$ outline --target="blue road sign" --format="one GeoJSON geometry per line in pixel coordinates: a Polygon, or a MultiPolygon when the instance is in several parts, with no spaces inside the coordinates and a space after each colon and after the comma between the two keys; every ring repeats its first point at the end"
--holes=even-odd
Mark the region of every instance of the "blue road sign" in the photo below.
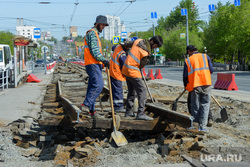
{"type": "Polygon", "coordinates": [[[234,0],[234,5],[236,6],[240,6],[241,4],[240,0],[234,0]]]}
{"type": "Polygon", "coordinates": [[[82,51],[80,47],[79,50],[80,51],[82,51]]]}
{"type": "Polygon", "coordinates": [[[136,37],[132,37],[131,40],[132,41],[134,41],[139,38],[136,37]]]}
{"type": "Polygon", "coordinates": [[[34,28],[34,38],[41,38],[41,29],[39,28],[34,28]]]}
{"type": "Polygon", "coordinates": [[[187,9],[181,9],[181,15],[183,16],[187,15],[187,9]]]}
{"type": "Polygon", "coordinates": [[[106,50],[107,49],[110,47],[106,46],[106,50]]]}
{"type": "Polygon", "coordinates": [[[151,12],[151,19],[156,18],[157,18],[157,12],[151,12]]]}
{"type": "Polygon", "coordinates": [[[159,52],[159,48],[156,48],[156,52],[159,52]]]}
{"type": "Polygon", "coordinates": [[[118,36],[113,36],[113,44],[119,44],[120,37],[118,36]]]}
{"type": "Polygon", "coordinates": [[[213,4],[209,5],[209,11],[215,11],[215,6],[216,5],[213,4]]]}
{"type": "Polygon", "coordinates": [[[127,39],[127,32],[121,32],[121,40],[125,39],[126,37],[127,39]]]}

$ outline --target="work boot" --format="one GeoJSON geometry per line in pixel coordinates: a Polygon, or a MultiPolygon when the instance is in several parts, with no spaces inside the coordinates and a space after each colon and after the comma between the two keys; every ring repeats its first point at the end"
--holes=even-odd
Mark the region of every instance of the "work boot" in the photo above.
{"type": "Polygon", "coordinates": [[[115,109],[114,111],[117,113],[125,113],[127,111],[123,108],[119,109],[115,109]]]}
{"type": "Polygon", "coordinates": [[[150,117],[145,114],[138,114],[136,118],[138,120],[152,120],[154,119],[150,117]]]}
{"type": "Polygon", "coordinates": [[[81,104],[81,108],[80,106],[81,111],[88,112],[89,112],[89,107],[84,104],[81,104]]]}
{"type": "Polygon", "coordinates": [[[213,125],[213,120],[212,119],[208,119],[208,121],[207,126],[210,127],[213,125]]]}
{"type": "Polygon", "coordinates": [[[135,117],[135,113],[133,112],[127,112],[126,110],[125,117],[135,117]]]}
{"type": "Polygon", "coordinates": [[[94,118],[103,117],[96,112],[97,111],[92,111],[92,109],[89,113],[89,115],[93,118],[94,118]]]}

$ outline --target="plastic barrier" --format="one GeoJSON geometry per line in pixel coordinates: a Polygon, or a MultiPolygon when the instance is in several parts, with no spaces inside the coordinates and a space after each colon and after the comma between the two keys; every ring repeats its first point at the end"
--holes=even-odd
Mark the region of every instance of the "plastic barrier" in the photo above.
{"type": "Polygon", "coordinates": [[[148,73],[147,77],[150,77],[152,79],[150,80],[155,80],[155,78],[153,74],[153,70],[152,69],[148,69],[148,73]]]}
{"type": "Polygon", "coordinates": [[[155,79],[163,79],[162,75],[161,74],[161,69],[156,69],[156,71],[155,76],[154,74],[155,79]]]}
{"type": "Polygon", "coordinates": [[[146,71],[145,73],[145,68],[143,68],[143,75],[146,76],[147,76],[146,71]]]}
{"type": "Polygon", "coordinates": [[[214,86],[215,89],[233,90],[238,90],[238,88],[235,82],[235,74],[231,74],[217,73],[217,80],[214,86]]]}
{"type": "Polygon", "coordinates": [[[38,79],[34,74],[29,74],[27,78],[27,82],[40,82],[43,80],[38,79]]]}

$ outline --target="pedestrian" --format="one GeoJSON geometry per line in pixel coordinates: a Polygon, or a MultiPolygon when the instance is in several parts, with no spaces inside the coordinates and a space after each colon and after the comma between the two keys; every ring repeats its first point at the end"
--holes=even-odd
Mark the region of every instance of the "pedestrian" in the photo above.
{"type": "Polygon", "coordinates": [[[142,79],[141,70],[149,61],[151,54],[151,50],[152,50],[158,47],[161,47],[163,43],[162,37],[160,36],[155,36],[150,39],[151,40],[139,39],[135,40],[124,64],[122,70],[122,74],[126,75],[126,80],[128,89],[125,118],[126,117],[135,117],[135,115],[132,110],[134,103],[135,98],[137,93],[138,101],[138,108],[137,115],[136,119],[143,120],[152,120],[154,119],[150,117],[145,114],[144,113],[145,106],[147,94],[146,88],[144,83],[142,79]]]}
{"type": "Polygon", "coordinates": [[[207,125],[209,110],[211,99],[211,75],[213,72],[213,68],[212,63],[209,56],[205,54],[199,53],[194,45],[188,45],[186,49],[187,53],[189,57],[185,59],[185,61],[183,73],[183,82],[186,90],[188,90],[190,94],[191,104],[191,114],[194,118],[194,122],[197,122],[199,125],[199,131],[207,131],[207,125]]]}
{"type": "Polygon", "coordinates": [[[104,85],[103,81],[102,72],[103,65],[108,68],[109,66],[109,61],[105,60],[105,59],[102,53],[102,49],[101,42],[99,36],[99,32],[100,34],[105,27],[106,26],[108,26],[107,20],[106,16],[104,16],[100,15],[96,17],[96,22],[94,23],[94,27],[86,32],[86,34],[84,38],[84,59],[86,71],[89,77],[87,90],[86,97],[82,105],[81,106],[81,110],[84,111],[88,111],[91,116],[99,117],[97,116],[100,116],[96,113],[95,108],[95,103],[96,99],[100,94],[102,90],[104,85]]]}
{"type": "Polygon", "coordinates": [[[124,75],[123,75],[121,71],[124,63],[126,59],[127,55],[127,53],[131,47],[133,43],[130,38],[126,39],[124,39],[125,41],[116,46],[115,46],[113,54],[109,62],[110,64],[110,69],[109,67],[110,73],[111,83],[113,99],[114,111],[117,112],[125,112],[124,106],[123,103],[123,87],[122,82],[126,80],[124,75]]]}

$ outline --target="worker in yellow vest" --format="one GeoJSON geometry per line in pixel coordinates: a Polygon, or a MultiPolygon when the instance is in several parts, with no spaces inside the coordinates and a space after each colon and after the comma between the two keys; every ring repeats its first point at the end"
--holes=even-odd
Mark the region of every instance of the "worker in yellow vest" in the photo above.
{"type": "Polygon", "coordinates": [[[128,89],[127,101],[126,106],[126,110],[125,117],[135,117],[135,115],[132,110],[134,103],[135,98],[137,93],[138,103],[138,109],[136,119],[143,120],[152,120],[154,119],[148,116],[144,113],[147,93],[146,88],[146,87],[142,79],[141,70],[149,61],[151,54],[151,50],[162,46],[163,42],[162,37],[160,36],[154,36],[149,40],[139,39],[135,40],[124,64],[122,70],[122,74],[126,76],[126,80],[128,89]]]}
{"type": "Polygon", "coordinates": [[[213,68],[212,63],[209,56],[205,54],[199,53],[194,45],[188,45],[186,49],[187,53],[189,56],[185,61],[183,73],[183,82],[185,87],[189,92],[191,104],[191,114],[194,118],[194,122],[200,123],[199,124],[199,131],[207,131],[207,125],[209,110],[211,99],[211,73],[213,73],[213,68]]]}
{"type": "Polygon", "coordinates": [[[84,59],[86,70],[87,73],[89,77],[87,90],[86,97],[82,105],[81,106],[81,110],[84,111],[88,111],[91,116],[96,116],[94,117],[100,116],[96,113],[95,108],[95,103],[96,99],[100,94],[102,90],[104,85],[103,81],[102,72],[103,64],[105,67],[109,67],[109,61],[105,60],[105,59],[102,53],[102,49],[101,42],[99,36],[99,32],[100,34],[105,27],[106,26],[108,26],[107,20],[106,16],[104,16],[100,15],[96,17],[96,22],[94,23],[94,27],[86,32],[86,34],[84,38],[84,59]]]}
{"type": "Polygon", "coordinates": [[[126,38],[123,42],[116,46],[115,47],[114,51],[110,60],[110,69],[109,67],[110,73],[111,83],[113,99],[113,103],[115,112],[125,112],[124,106],[123,103],[123,86],[122,82],[125,81],[126,81],[125,76],[121,73],[122,68],[127,56],[127,53],[132,46],[133,42],[130,38],[126,38]]]}

